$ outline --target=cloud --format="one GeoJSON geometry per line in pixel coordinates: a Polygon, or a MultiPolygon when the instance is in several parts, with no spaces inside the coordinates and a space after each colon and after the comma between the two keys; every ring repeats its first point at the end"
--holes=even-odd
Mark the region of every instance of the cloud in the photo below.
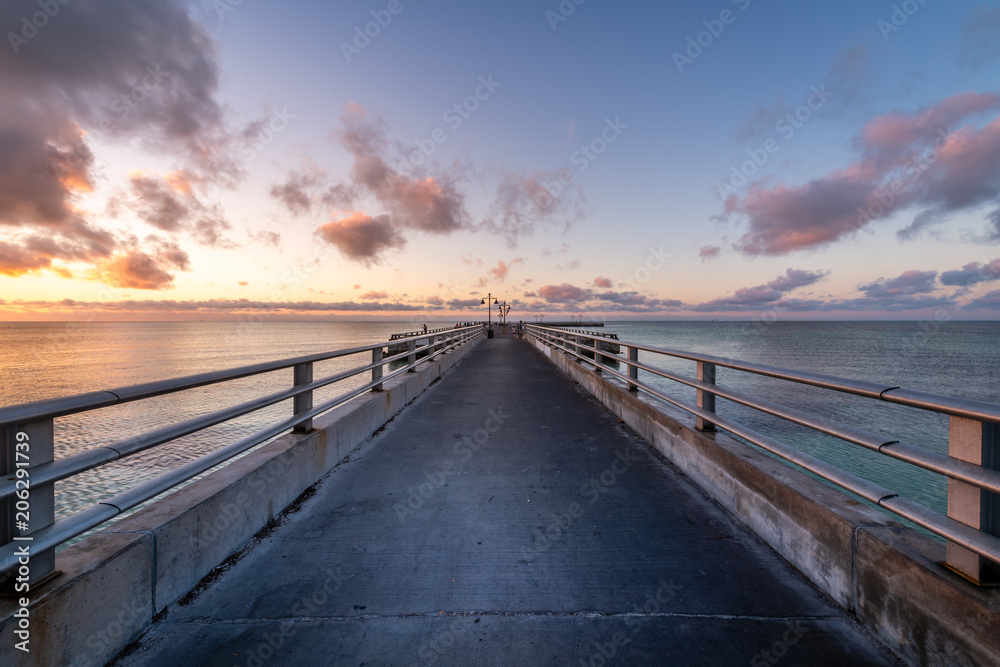
{"type": "Polygon", "coordinates": [[[937,271],[925,271],[909,270],[897,277],[890,279],[880,278],[868,284],[863,284],[858,287],[868,297],[877,298],[907,296],[932,292],[935,286],[937,271]]]}
{"type": "Polygon", "coordinates": [[[301,215],[312,211],[314,202],[309,191],[322,185],[326,175],[316,168],[308,171],[290,171],[287,175],[284,183],[274,185],[269,188],[269,195],[283,204],[293,215],[301,215]]]}
{"type": "Polygon", "coordinates": [[[800,186],[752,184],[743,198],[732,196],[726,202],[726,214],[740,214],[748,221],[748,229],[736,247],[747,255],[778,255],[832,243],[878,220],[912,206],[923,206],[914,221],[916,226],[901,233],[905,238],[944,218],[947,214],[996,200],[1000,194],[1000,116],[979,129],[968,125],[953,131],[946,128],[970,117],[1000,109],[1000,94],[961,93],[948,98],[931,107],[912,114],[896,112],[873,118],[862,128],[857,144],[863,158],[848,168],[834,172],[800,186]]]}
{"type": "Polygon", "coordinates": [[[567,283],[563,283],[559,285],[544,285],[538,289],[538,295],[550,303],[563,303],[578,302],[589,298],[594,294],[591,290],[580,288],[567,283]]]}
{"type": "Polygon", "coordinates": [[[522,236],[533,235],[537,224],[562,224],[565,231],[586,214],[586,200],[579,185],[572,184],[572,173],[567,169],[557,171],[548,171],[529,173],[501,170],[494,201],[488,216],[480,225],[482,229],[501,236],[507,240],[509,247],[515,247],[522,236]]]}
{"type": "Polygon", "coordinates": [[[444,300],[437,296],[431,296],[426,301],[429,305],[436,306],[444,306],[444,300]]]}
{"type": "Polygon", "coordinates": [[[703,262],[707,260],[718,258],[722,250],[720,246],[714,246],[708,245],[700,248],[699,255],[703,262]]]}
{"type": "Polygon", "coordinates": [[[383,121],[368,114],[364,107],[353,102],[347,104],[341,118],[342,128],[337,134],[342,144],[355,157],[351,172],[352,184],[369,192],[390,211],[396,224],[430,233],[449,234],[465,227],[468,219],[463,196],[456,188],[455,178],[446,175],[437,177],[411,178],[389,166],[390,144],[383,121]]]}
{"type": "Polygon", "coordinates": [[[983,309],[1000,310],[1000,290],[993,290],[969,302],[963,308],[972,310],[983,309]]]}
{"type": "Polygon", "coordinates": [[[247,231],[250,238],[264,245],[268,245],[276,248],[280,246],[281,237],[280,233],[275,232],[268,230],[263,230],[259,231],[247,231]]]}
{"type": "Polygon", "coordinates": [[[596,287],[608,289],[614,286],[611,280],[607,278],[598,276],[593,283],[596,287]]]}
{"type": "Polygon", "coordinates": [[[784,274],[766,283],[756,286],[739,288],[732,296],[719,298],[689,307],[692,311],[700,312],[731,311],[738,310],[753,310],[762,308],[781,301],[786,293],[801,287],[812,285],[826,277],[827,273],[823,271],[813,272],[788,268],[784,274]]]}
{"type": "Polygon", "coordinates": [[[370,291],[359,296],[360,299],[365,300],[377,300],[384,299],[388,298],[388,293],[384,291],[370,291]]]}
{"type": "MultiPolygon", "coordinates": [[[[523,258],[518,257],[511,260],[509,264],[499,260],[497,266],[488,270],[488,277],[500,282],[504,281],[507,277],[511,268],[524,262],[523,258]]],[[[482,285],[486,285],[487,279],[481,280],[482,285]]]]}
{"type": "MultiPolygon", "coordinates": [[[[682,301],[671,299],[661,299],[646,296],[634,291],[617,292],[610,291],[594,295],[597,300],[620,306],[633,311],[646,310],[650,311],[657,310],[676,310],[684,305],[682,301]]],[[[605,305],[604,310],[616,310],[605,305]]]]}
{"type": "Polygon", "coordinates": [[[239,281],[238,284],[240,286],[244,286],[244,287],[249,285],[248,281],[239,281]]]}
{"type": "Polygon", "coordinates": [[[189,256],[175,244],[161,241],[157,250],[149,253],[136,249],[128,250],[99,263],[91,272],[91,278],[115,287],[152,290],[171,289],[175,278],[171,270],[190,270],[189,256]]]}
{"type": "Polygon", "coordinates": [[[463,310],[473,308],[479,306],[483,306],[481,299],[452,299],[447,302],[448,307],[457,310],[463,310]]]}
{"type": "Polygon", "coordinates": [[[337,247],[347,258],[367,264],[376,263],[390,250],[403,247],[406,241],[389,221],[388,216],[379,216],[374,218],[362,212],[347,212],[319,227],[317,233],[323,240],[337,247]]]}
{"type": "MultiPolygon", "coordinates": [[[[184,160],[208,179],[223,169],[235,176],[242,172],[235,166],[235,135],[225,126],[223,110],[216,98],[220,76],[215,45],[202,28],[188,15],[188,3],[178,0],[109,0],[65,5],[34,39],[23,43],[17,39],[0,50],[0,90],[18,92],[0,96],[0,224],[9,245],[29,256],[17,263],[5,262],[8,271],[47,270],[63,276],[70,274],[63,263],[82,263],[104,272],[109,263],[124,267],[107,275],[135,275],[141,284],[163,284],[163,275],[143,280],[143,255],[155,259],[155,249],[136,249],[128,235],[116,235],[88,217],[79,206],[80,198],[94,189],[96,152],[106,145],[129,143],[184,160]]],[[[20,27],[25,5],[0,2],[0,25],[20,27]]],[[[204,243],[221,243],[218,220],[205,222],[194,232],[204,243]]],[[[161,211],[166,216],[157,221],[170,226],[169,212],[161,211]]]]}
{"type": "Polygon", "coordinates": [[[964,24],[961,39],[961,60],[975,67],[982,66],[1000,58],[1000,42],[997,38],[1000,33],[1000,7],[990,7],[984,4],[977,7],[970,12],[964,24]]]}
{"type": "Polygon", "coordinates": [[[940,276],[941,285],[969,287],[975,284],[1000,280],[1000,259],[995,259],[987,263],[973,262],[965,264],[961,269],[942,272],[940,276]]]}
{"type": "Polygon", "coordinates": [[[239,246],[228,237],[233,227],[224,219],[220,207],[206,205],[196,196],[197,179],[184,170],[169,172],[161,177],[139,169],[130,173],[128,178],[132,197],[125,201],[121,196],[111,202],[112,214],[123,206],[136,213],[141,220],[162,231],[173,233],[189,232],[196,242],[212,247],[234,249],[239,246]]]}

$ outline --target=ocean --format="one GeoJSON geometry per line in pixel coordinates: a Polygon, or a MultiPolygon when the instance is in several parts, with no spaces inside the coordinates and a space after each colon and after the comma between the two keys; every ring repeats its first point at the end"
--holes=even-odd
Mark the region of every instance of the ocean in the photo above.
{"type": "MultiPolygon", "coordinates": [[[[391,333],[419,330],[423,322],[264,322],[250,324],[237,322],[101,323],[0,323],[0,406],[106,389],[388,340],[391,333]]],[[[621,340],[696,352],[1000,403],[1000,322],[777,322],[771,323],[727,322],[610,322],[601,331],[616,333],[621,340]]],[[[66,456],[288,387],[292,379],[291,369],[56,419],[56,457],[66,456]]],[[[947,453],[948,418],[941,415],[720,368],[717,382],[737,390],[811,412],[942,453],[947,453]]],[[[56,515],[58,519],[253,432],[292,413],[289,400],[57,484],[56,515]]],[[[938,476],[719,398],[718,412],[942,512],[946,509],[946,481],[938,476]]],[[[694,363],[642,354],[641,361],[694,377],[694,363]]],[[[368,356],[317,363],[316,378],[367,363],[368,356]]],[[[651,382],[671,395],[693,403],[695,390],[655,377],[651,382]]],[[[367,381],[361,377],[317,392],[316,403],[367,381]]],[[[426,322],[431,329],[454,324],[426,322]]]]}

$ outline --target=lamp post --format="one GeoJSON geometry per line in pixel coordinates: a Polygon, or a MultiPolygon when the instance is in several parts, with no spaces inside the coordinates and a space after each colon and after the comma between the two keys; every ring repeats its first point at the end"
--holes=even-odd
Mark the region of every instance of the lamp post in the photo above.
{"type": "Polygon", "coordinates": [[[488,331],[492,331],[492,326],[491,315],[492,305],[498,304],[498,301],[489,293],[487,297],[483,298],[481,301],[481,305],[488,305],[488,331]]]}
{"type": "Polygon", "coordinates": [[[498,312],[501,319],[501,327],[506,326],[506,315],[510,312],[511,306],[505,301],[499,305],[498,312]]]}

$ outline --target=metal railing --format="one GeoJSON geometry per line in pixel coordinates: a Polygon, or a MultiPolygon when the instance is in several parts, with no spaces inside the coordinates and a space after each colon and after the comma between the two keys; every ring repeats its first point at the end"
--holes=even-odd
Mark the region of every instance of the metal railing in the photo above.
{"type": "Polygon", "coordinates": [[[429,334],[434,334],[449,331],[455,331],[454,327],[448,327],[444,328],[440,328],[423,331],[396,333],[390,335],[390,341],[394,341],[402,338],[406,338],[418,336],[425,336],[429,334]]]}
{"type": "Polygon", "coordinates": [[[0,524],[0,574],[16,566],[25,546],[30,546],[30,584],[36,584],[54,572],[55,547],[286,431],[305,433],[312,429],[312,419],[368,391],[381,391],[385,382],[484,334],[480,325],[427,334],[421,332],[409,342],[408,364],[385,374],[383,366],[393,360],[382,353],[389,343],[380,343],[148,383],[0,408],[0,506],[3,510],[3,520],[0,524]],[[54,461],[54,419],[65,416],[289,368],[293,369],[293,387],[54,461]],[[290,417],[56,522],[54,518],[54,483],[291,398],[293,403],[290,417]],[[370,353],[372,362],[319,379],[313,379],[313,366],[316,362],[370,353]],[[370,381],[318,405],[313,406],[313,391],[370,371],[370,381]],[[415,354],[421,349],[428,354],[418,361],[415,354]],[[424,346],[416,347],[416,338],[428,340],[424,346]]]}
{"type": "Polygon", "coordinates": [[[614,358],[626,367],[621,373],[602,362],[602,355],[593,353],[602,337],[537,325],[526,325],[529,334],[599,372],[623,380],[628,391],[643,392],[694,415],[697,430],[709,432],[721,428],[841,488],[851,492],[947,540],[946,565],[977,582],[996,577],[1000,560],[1000,405],[866,381],[855,380],[622,341],[628,354],[614,358]],[[720,386],[715,381],[718,366],[731,369],[949,415],[949,455],[940,454],[921,447],[886,438],[860,428],[720,386]],[[916,502],[716,413],[715,400],[717,396],[949,478],[947,517],[916,502]],[[695,405],[674,398],[639,380],[639,370],[696,389],[695,405]],[[639,362],[639,352],[696,362],[696,378],[674,373],[639,362]]]}

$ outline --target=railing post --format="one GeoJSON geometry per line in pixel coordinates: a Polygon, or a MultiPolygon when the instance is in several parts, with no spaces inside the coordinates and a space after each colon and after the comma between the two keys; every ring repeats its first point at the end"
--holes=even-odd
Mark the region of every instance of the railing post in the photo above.
{"type": "Polygon", "coordinates": [[[602,373],[601,363],[600,346],[596,337],[590,340],[594,349],[594,372],[598,374],[602,373]]]}
{"type": "MultiPolygon", "coordinates": [[[[383,367],[381,363],[383,360],[383,347],[379,347],[372,350],[372,363],[377,365],[372,368],[372,382],[378,382],[383,376],[383,367]]],[[[383,384],[379,381],[372,389],[373,392],[379,392],[383,391],[383,384]]]]}
{"type": "Polygon", "coordinates": [[[407,365],[411,366],[407,371],[411,373],[417,372],[414,365],[416,361],[416,338],[410,338],[407,343],[407,348],[409,353],[407,359],[407,365]]]}
{"type": "MultiPolygon", "coordinates": [[[[294,386],[299,386],[309,384],[313,381],[313,362],[305,362],[307,363],[297,364],[293,367],[294,386]]],[[[313,406],[313,392],[311,390],[297,395],[293,399],[293,411],[296,415],[311,410],[313,406]]],[[[293,433],[305,433],[310,432],[313,428],[312,417],[300,423],[293,428],[293,433]]]]}
{"type": "MultiPolygon", "coordinates": [[[[949,432],[949,456],[964,461],[994,470],[1000,470],[1000,425],[985,423],[973,419],[951,416],[949,432]]],[[[1000,537],[1000,496],[972,485],[949,478],[947,513],[949,517],[983,532],[1000,537]]],[[[947,545],[946,566],[979,584],[1000,582],[1000,566],[959,545],[949,541],[947,545]]]]}
{"type": "MultiPolygon", "coordinates": [[[[628,358],[630,362],[638,363],[638,348],[629,345],[628,350],[628,358]]],[[[638,368],[634,365],[630,364],[628,368],[628,377],[632,380],[638,381],[638,368]]],[[[629,381],[627,389],[631,392],[638,392],[638,386],[629,381]]]]}
{"type": "MultiPolygon", "coordinates": [[[[17,494],[0,502],[3,512],[3,519],[0,523],[0,544],[17,543],[25,550],[27,563],[0,575],[0,593],[14,594],[17,586],[27,583],[29,587],[39,583],[55,574],[55,550],[34,552],[31,535],[54,523],[54,484],[39,486],[31,485],[31,471],[38,466],[52,461],[54,454],[54,421],[49,419],[36,422],[0,428],[0,472],[6,479],[15,478],[24,482],[18,485],[17,494]]],[[[31,597],[21,589],[20,596],[31,597]]]]}
{"type": "MultiPolygon", "coordinates": [[[[697,364],[697,379],[701,382],[712,385],[716,385],[716,366],[712,363],[699,361],[697,364]]],[[[715,413],[716,407],[716,398],[715,394],[705,390],[697,389],[697,406],[708,412],[715,413]]],[[[712,422],[701,417],[696,417],[696,427],[697,431],[712,432],[716,431],[716,425],[712,422]]]]}

